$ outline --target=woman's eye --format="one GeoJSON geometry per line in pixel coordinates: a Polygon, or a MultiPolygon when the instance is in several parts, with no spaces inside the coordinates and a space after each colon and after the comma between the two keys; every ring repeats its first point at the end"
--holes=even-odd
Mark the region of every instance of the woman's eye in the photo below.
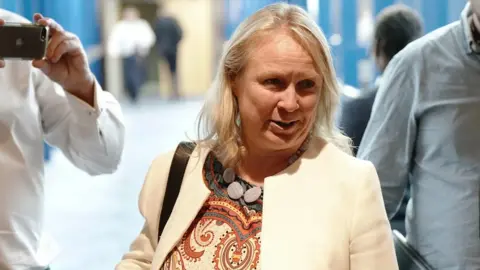
{"type": "Polygon", "coordinates": [[[312,80],[304,80],[297,83],[297,87],[301,89],[310,89],[315,87],[315,82],[312,80]]]}
{"type": "Polygon", "coordinates": [[[280,83],[282,83],[280,79],[272,78],[273,79],[268,79],[264,81],[264,85],[278,86],[282,84],[280,83]]]}

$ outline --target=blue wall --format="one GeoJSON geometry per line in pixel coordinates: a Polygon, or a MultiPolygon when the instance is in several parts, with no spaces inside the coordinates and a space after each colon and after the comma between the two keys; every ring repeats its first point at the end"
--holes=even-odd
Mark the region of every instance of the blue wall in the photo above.
{"type": "MultiPolygon", "coordinates": [[[[34,13],[38,12],[46,16],[53,18],[67,30],[72,32],[78,36],[82,42],[84,49],[101,43],[100,28],[100,20],[99,13],[96,7],[99,0],[4,0],[0,2],[0,7],[17,13],[31,20],[34,13]]],[[[91,68],[100,83],[103,83],[103,74],[100,61],[91,63],[91,68]]]]}
{"type": "Polygon", "coordinates": [[[297,5],[305,9],[307,8],[307,0],[239,0],[225,0],[225,14],[227,22],[225,26],[225,30],[224,34],[227,39],[232,35],[236,27],[246,18],[258,10],[270,4],[278,2],[286,2],[297,5]],[[239,4],[238,7],[233,5],[239,4]]]}
{"type": "Polygon", "coordinates": [[[447,18],[447,22],[449,23],[459,19],[461,11],[464,9],[467,0],[448,0],[448,6],[447,11],[448,9],[447,18]]]}
{"type": "MultiPolygon", "coordinates": [[[[318,23],[328,38],[334,34],[334,25],[338,25],[336,33],[342,37],[342,43],[332,48],[338,75],[348,84],[358,87],[358,77],[357,65],[358,61],[369,58],[368,49],[357,45],[357,0],[319,0],[319,14],[318,23]],[[332,11],[334,4],[339,4],[338,16],[334,18],[332,11]]],[[[40,12],[55,19],[67,29],[80,37],[85,48],[101,43],[100,30],[100,19],[96,7],[99,0],[0,0],[0,7],[11,10],[30,18],[34,12],[40,12]]],[[[426,31],[430,31],[458,19],[467,0],[372,0],[372,14],[376,14],[384,8],[398,2],[402,2],[418,10],[424,21],[426,31]]],[[[266,5],[278,2],[278,0],[225,0],[225,9],[226,22],[224,33],[226,40],[230,37],[235,29],[245,18],[266,5]]],[[[101,83],[103,79],[101,63],[91,63],[91,67],[101,83]]],[[[306,9],[307,0],[279,0],[301,6],[306,9]]]]}
{"type": "Polygon", "coordinates": [[[285,1],[288,2],[288,3],[297,5],[305,9],[306,11],[307,9],[307,0],[289,0],[285,1]]]}
{"type": "Polygon", "coordinates": [[[227,22],[225,26],[225,31],[224,33],[227,39],[232,35],[238,25],[246,18],[252,14],[256,11],[267,5],[278,2],[274,0],[240,0],[242,1],[234,0],[225,0],[225,10],[226,18],[227,22]]]}
{"type": "Polygon", "coordinates": [[[424,28],[426,32],[430,32],[436,29],[440,26],[447,24],[448,16],[448,0],[423,0],[422,2],[421,13],[424,20],[424,28]]]}
{"type": "MultiPolygon", "coordinates": [[[[368,48],[363,48],[358,45],[357,40],[357,0],[319,0],[319,14],[318,23],[328,38],[334,34],[334,25],[338,25],[336,33],[340,35],[342,39],[342,44],[332,47],[337,73],[347,84],[358,87],[358,61],[370,58],[368,48]],[[338,16],[334,17],[332,13],[332,9],[335,4],[339,4],[338,16]]],[[[400,2],[410,6],[418,11],[423,18],[426,31],[428,32],[458,19],[461,11],[464,7],[467,0],[372,0],[372,13],[374,16],[384,8],[390,5],[400,2]]],[[[225,38],[229,38],[235,29],[241,21],[254,12],[264,6],[279,1],[271,0],[225,0],[226,4],[226,15],[227,23],[225,29],[225,38]],[[230,9],[231,2],[235,2],[239,5],[234,9],[230,9]]],[[[306,0],[284,0],[287,2],[299,5],[307,9],[306,0]]]]}

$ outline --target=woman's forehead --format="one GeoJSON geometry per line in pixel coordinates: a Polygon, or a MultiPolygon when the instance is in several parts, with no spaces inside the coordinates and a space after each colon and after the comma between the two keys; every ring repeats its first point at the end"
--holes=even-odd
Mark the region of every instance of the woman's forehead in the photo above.
{"type": "Polygon", "coordinates": [[[290,35],[285,33],[277,33],[264,36],[260,42],[256,42],[251,49],[251,53],[249,55],[248,64],[255,66],[262,65],[260,66],[269,67],[273,69],[278,69],[286,66],[284,65],[303,66],[309,66],[308,68],[314,67],[314,62],[311,56],[305,48],[294,38],[290,35]]]}

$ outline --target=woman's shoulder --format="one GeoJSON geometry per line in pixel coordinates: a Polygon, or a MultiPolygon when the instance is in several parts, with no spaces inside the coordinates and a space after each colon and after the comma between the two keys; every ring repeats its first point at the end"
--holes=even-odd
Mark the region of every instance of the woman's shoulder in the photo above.
{"type": "Polygon", "coordinates": [[[170,149],[169,151],[163,152],[159,154],[157,154],[151,163],[150,167],[150,171],[152,169],[157,169],[163,167],[168,164],[169,165],[173,159],[173,157],[175,153],[175,149],[170,149]]]}
{"type": "Polygon", "coordinates": [[[169,170],[170,167],[176,153],[182,155],[190,155],[189,159],[193,160],[194,159],[198,159],[200,154],[201,154],[205,151],[205,147],[200,146],[193,142],[188,141],[182,142],[175,148],[171,149],[156,156],[153,160],[150,166],[149,174],[153,173],[157,173],[161,171],[169,170]]]}
{"type": "Polygon", "coordinates": [[[372,169],[373,165],[370,161],[364,160],[359,159],[344,151],[332,144],[329,144],[328,147],[329,149],[330,161],[336,165],[344,168],[347,170],[367,170],[372,169]]]}
{"type": "Polygon", "coordinates": [[[316,187],[320,189],[327,189],[332,194],[339,194],[344,203],[354,203],[357,199],[359,193],[366,193],[370,194],[380,192],[380,183],[374,165],[370,162],[356,158],[332,144],[327,143],[320,152],[310,163],[303,174],[307,176],[311,181],[312,187],[316,187]]]}
{"type": "Polygon", "coordinates": [[[310,154],[311,158],[310,164],[308,170],[311,171],[313,170],[317,172],[330,179],[329,181],[337,181],[341,182],[369,178],[373,173],[376,175],[375,168],[371,162],[359,159],[344,151],[331,143],[325,143],[322,145],[317,143],[313,148],[310,154]]]}
{"type": "Polygon", "coordinates": [[[194,143],[185,143],[182,148],[178,148],[178,146],[166,152],[160,154],[154,158],[147,172],[140,196],[142,201],[148,201],[150,197],[150,194],[154,194],[154,199],[158,198],[159,194],[163,194],[167,184],[171,166],[177,152],[179,155],[190,154],[186,169],[186,173],[200,164],[204,164],[201,161],[207,151],[194,143]]]}
{"type": "Polygon", "coordinates": [[[316,165],[322,165],[323,168],[326,163],[331,167],[340,169],[343,171],[360,170],[364,170],[373,167],[373,164],[370,162],[365,160],[361,160],[355,157],[343,150],[336,146],[335,144],[323,141],[322,139],[315,139],[312,143],[312,149],[307,154],[312,160],[316,165]]]}

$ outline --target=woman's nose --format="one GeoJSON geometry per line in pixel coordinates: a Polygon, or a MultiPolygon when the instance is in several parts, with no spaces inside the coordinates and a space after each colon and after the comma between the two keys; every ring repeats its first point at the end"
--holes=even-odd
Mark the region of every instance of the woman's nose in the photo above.
{"type": "Polygon", "coordinates": [[[282,95],[280,100],[278,104],[278,106],[288,112],[292,112],[298,109],[299,107],[297,95],[296,90],[294,85],[290,85],[290,86],[283,91],[282,90],[282,95]]]}

